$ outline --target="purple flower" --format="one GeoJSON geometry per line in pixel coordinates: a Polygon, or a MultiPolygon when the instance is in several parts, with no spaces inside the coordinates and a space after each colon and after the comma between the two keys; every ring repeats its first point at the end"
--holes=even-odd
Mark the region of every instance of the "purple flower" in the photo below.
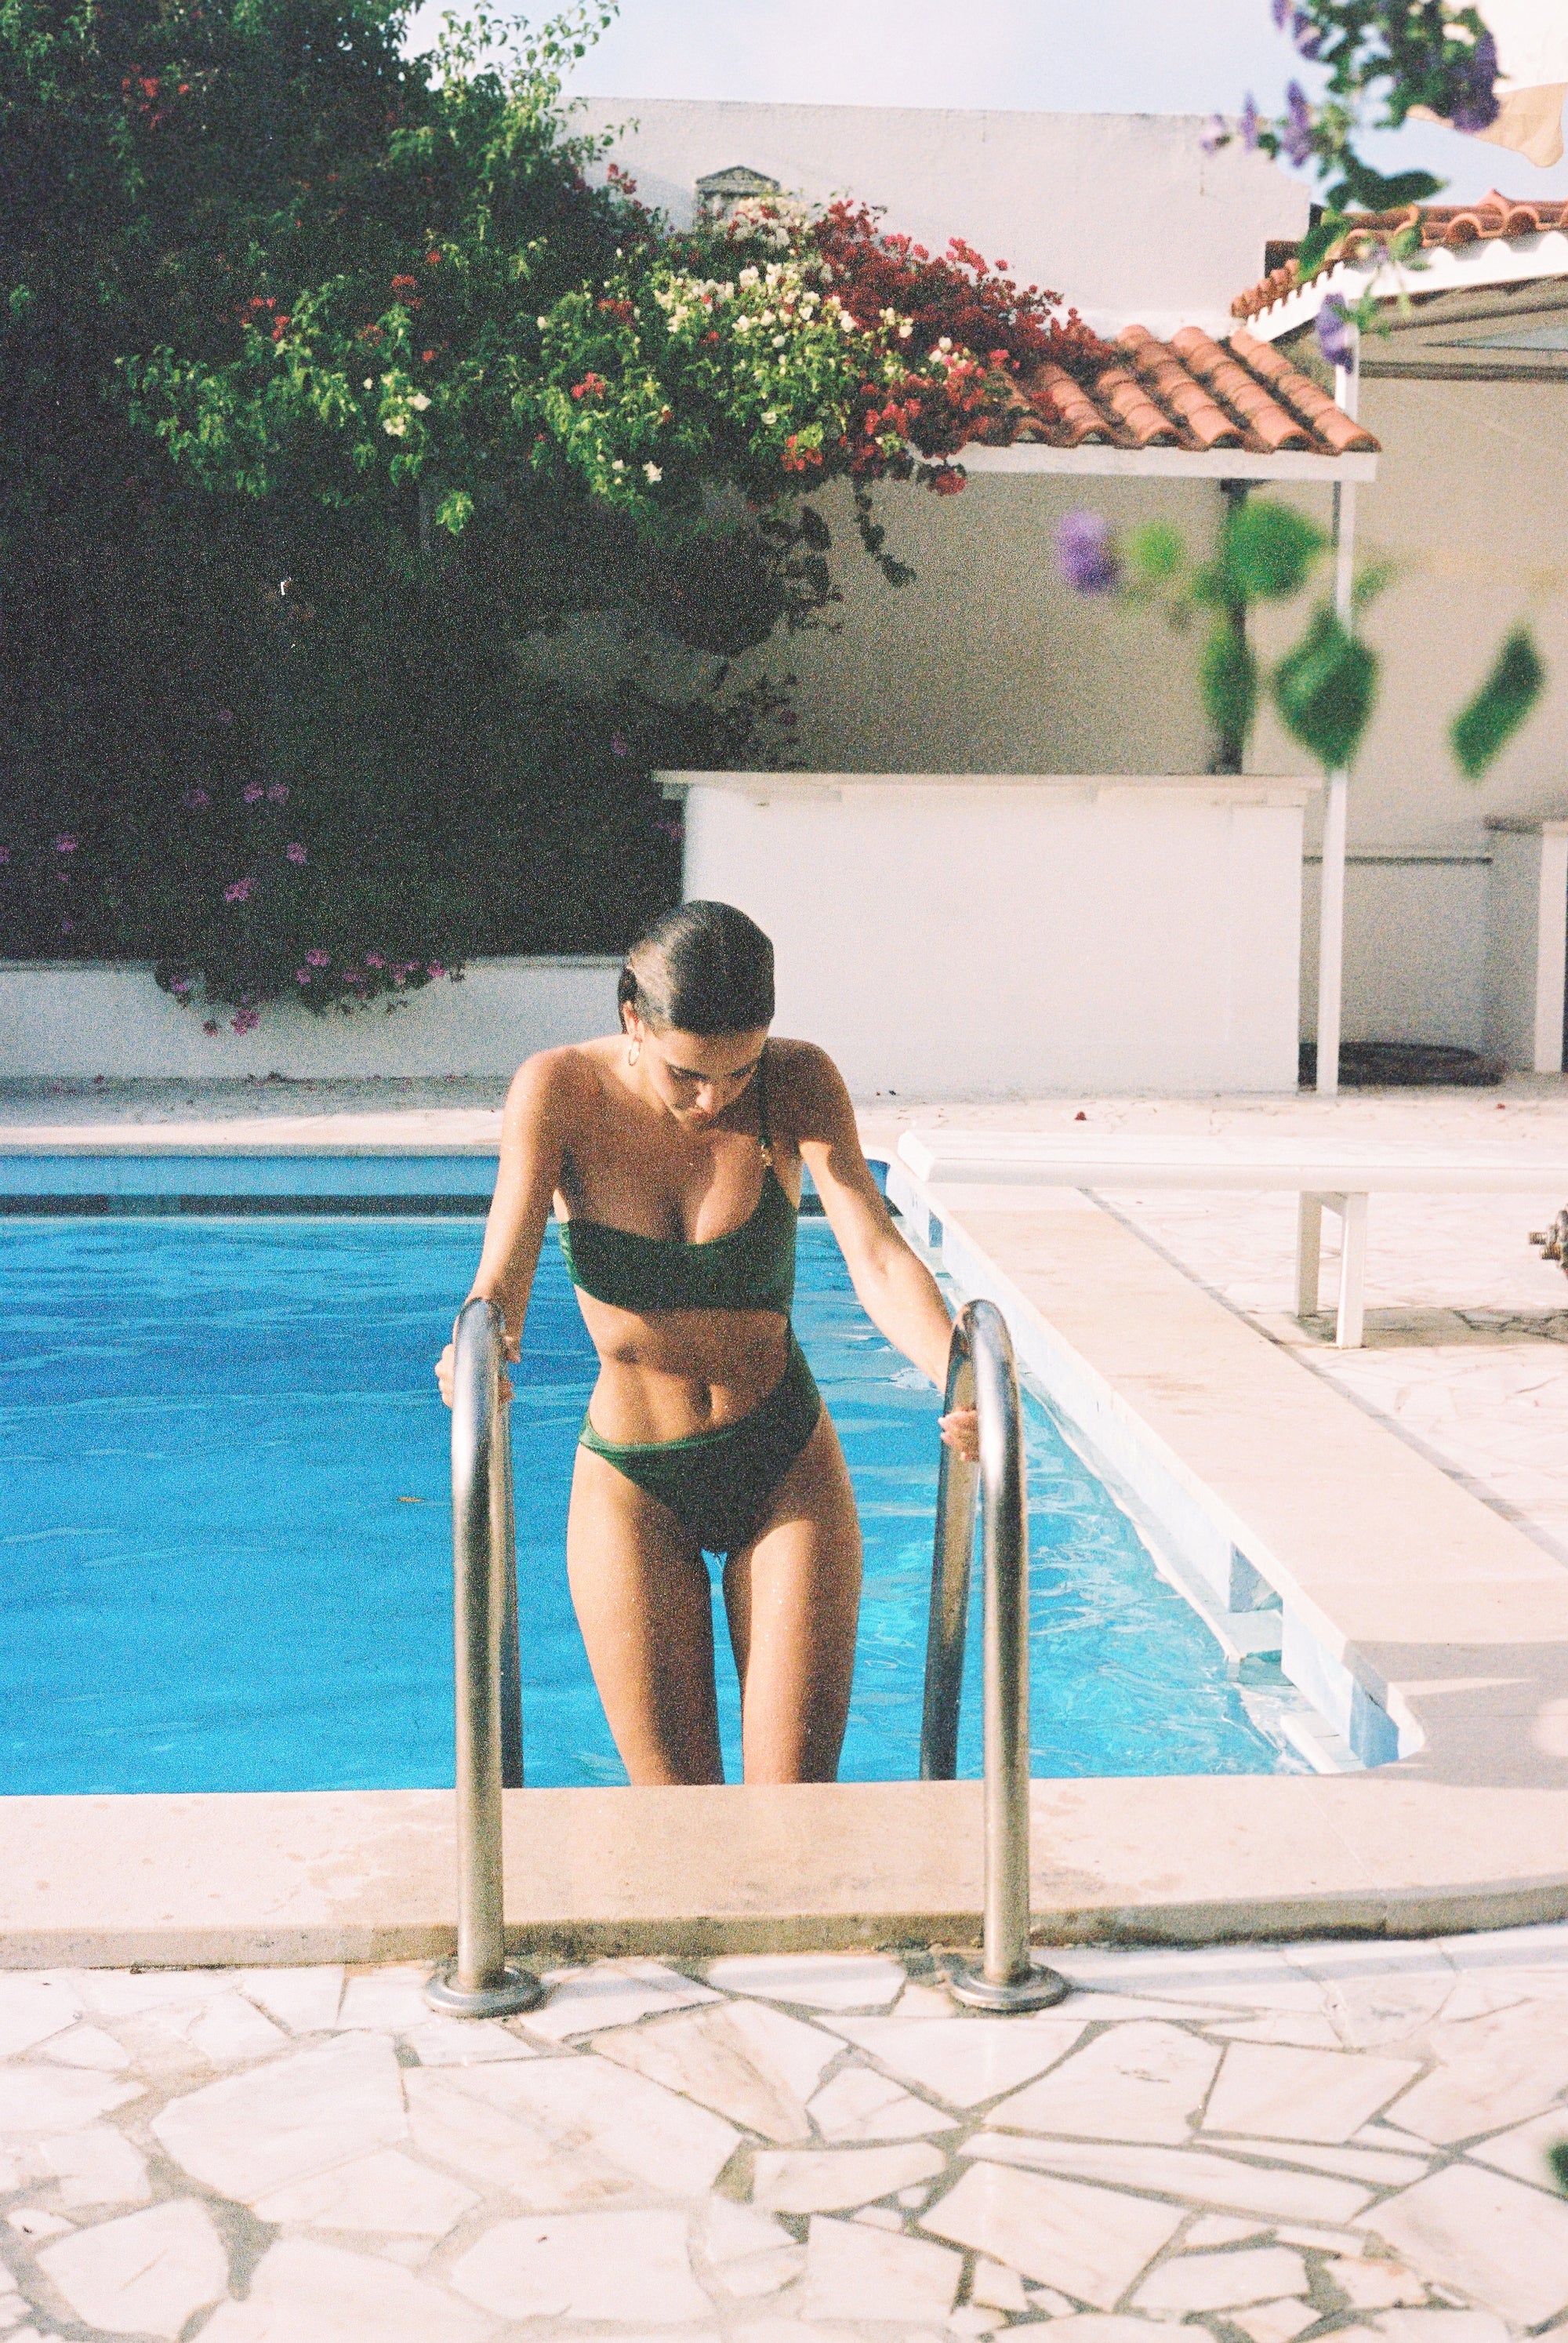
{"type": "Polygon", "coordinates": [[[253,877],[247,876],[230,884],[224,891],[223,900],[226,904],[242,903],[248,900],[254,884],[253,877]]]}
{"type": "Polygon", "coordinates": [[[308,967],[299,967],[296,972],[296,982],[300,985],[308,985],[313,980],[313,970],[308,967]]]}
{"type": "Polygon", "coordinates": [[[1060,574],[1077,593],[1099,595],[1112,592],[1119,579],[1121,566],[1110,526],[1101,515],[1086,510],[1067,514],[1058,526],[1055,549],[1060,574]]]}
{"type": "Polygon", "coordinates": [[[1322,303],[1316,316],[1315,327],[1319,348],[1325,361],[1336,367],[1344,367],[1352,362],[1356,346],[1356,327],[1338,297],[1329,296],[1322,303]]]}
{"type": "Polygon", "coordinates": [[[183,999],[190,993],[193,988],[193,980],[187,976],[173,979],[169,989],[175,996],[183,999]]]}
{"type": "Polygon", "coordinates": [[[246,804],[250,805],[259,802],[264,797],[266,793],[264,787],[260,783],[253,782],[246,787],[243,792],[243,800],[246,804]]]}
{"type": "Polygon", "coordinates": [[[362,986],[367,981],[364,970],[355,967],[348,967],[342,971],[343,981],[348,986],[356,988],[362,986]]]}
{"type": "Polygon", "coordinates": [[[1321,53],[1323,36],[1322,30],[1302,8],[1297,8],[1291,21],[1291,34],[1298,54],[1310,62],[1316,60],[1321,53]]]}
{"type": "Polygon", "coordinates": [[[0,847],[0,866],[8,865],[11,860],[11,850],[7,847],[0,847]]]}
{"type": "Polygon", "coordinates": [[[232,1029],[236,1034],[242,1035],[255,1029],[259,1021],[259,1011],[254,1007],[246,1006],[239,1009],[232,1021],[232,1029]]]}
{"type": "Polygon", "coordinates": [[[1281,144],[1287,159],[1298,168],[1309,160],[1312,152],[1313,113],[1301,84],[1292,81],[1286,91],[1287,119],[1281,130],[1281,144]]]}
{"type": "Polygon", "coordinates": [[[295,865],[304,865],[307,859],[307,850],[302,843],[297,841],[286,844],[285,851],[286,859],[295,865]]]}
{"type": "Polygon", "coordinates": [[[183,793],[182,803],[187,809],[196,810],[209,807],[211,803],[210,793],[201,787],[193,787],[183,793]]]}
{"type": "Polygon", "coordinates": [[[67,917],[60,921],[60,932],[62,936],[68,936],[75,932],[75,922],[67,917]]]}
{"type": "Polygon", "coordinates": [[[1283,30],[1288,17],[1291,12],[1291,0],[1271,0],[1271,15],[1276,30],[1283,30]]]}
{"type": "Polygon", "coordinates": [[[382,970],[386,965],[385,957],[377,952],[367,952],[364,957],[367,967],[377,970],[382,970]]]}
{"type": "Polygon", "coordinates": [[[1493,86],[1500,68],[1496,43],[1490,30],[1483,32],[1454,76],[1454,99],[1449,117],[1454,129],[1473,135],[1489,127],[1497,118],[1499,107],[1493,86]]]}
{"type": "Polygon", "coordinates": [[[74,854],[79,848],[79,839],[75,834],[63,833],[54,837],[52,843],[55,852],[63,855],[74,854]]]}
{"type": "Polygon", "coordinates": [[[288,785],[282,782],[275,782],[268,786],[266,793],[268,802],[281,805],[286,802],[290,793],[288,785]]]}
{"type": "Polygon", "coordinates": [[[1229,144],[1231,132],[1223,116],[1216,113],[1207,119],[1200,135],[1200,146],[1204,153],[1213,155],[1229,144]]]}
{"type": "Polygon", "coordinates": [[[1239,134],[1245,149],[1250,152],[1256,150],[1262,125],[1262,119],[1253,97],[1249,94],[1239,124],[1239,134]]]}
{"type": "Polygon", "coordinates": [[[233,721],[233,710],[226,707],[218,709],[216,712],[216,719],[219,724],[227,725],[233,721]]]}
{"type": "Polygon", "coordinates": [[[439,980],[445,977],[447,973],[445,967],[438,963],[431,963],[427,966],[426,973],[430,980],[439,980]]]}
{"type": "Polygon", "coordinates": [[[625,758],[629,752],[629,744],[625,735],[618,729],[612,734],[609,745],[612,755],[618,758],[625,758]]]}
{"type": "Polygon", "coordinates": [[[305,958],[308,966],[317,969],[325,969],[330,965],[330,954],[319,948],[314,948],[307,951],[305,958]]]}

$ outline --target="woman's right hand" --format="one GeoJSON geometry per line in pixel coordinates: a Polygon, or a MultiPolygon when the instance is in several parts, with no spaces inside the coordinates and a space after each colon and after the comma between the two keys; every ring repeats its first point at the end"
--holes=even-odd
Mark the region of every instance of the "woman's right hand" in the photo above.
{"type": "MultiPolygon", "coordinates": [[[[455,1342],[449,1342],[443,1350],[434,1370],[443,1401],[449,1409],[453,1403],[455,1361],[455,1342]]],[[[520,1360],[520,1340],[507,1333],[503,1338],[503,1355],[507,1362],[515,1363],[520,1360]]],[[[514,1394],[511,1380],[503,1370],[500,1379],[500,1396],[503,1402],[510,1401],[514,1394]]]]}

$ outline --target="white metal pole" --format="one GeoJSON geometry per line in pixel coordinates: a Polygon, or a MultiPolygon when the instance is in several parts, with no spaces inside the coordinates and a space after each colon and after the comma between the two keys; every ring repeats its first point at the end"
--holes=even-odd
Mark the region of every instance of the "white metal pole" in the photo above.
{"type": "MultiPolygon", "coordinates": [[[[1341,1043],[1345,858],[1349,774],[1343,769],[1330,775],[1322,857],[1317,1025],[1317,1092],[1326,1096],[1337,1095],[1341,1043]]],[[[1350,628],[1353,620],[1353,569],[1356,491],[1352,482],[1336,482],[1333,489],[1334,606],[1342,623],[1350,628]]],[[[1344,363],[1335,368],[1334,393],[1337,404],[1353,418],[1357,413],[1359,377],[1359,329],[1352,328],[1344,363]]]]}

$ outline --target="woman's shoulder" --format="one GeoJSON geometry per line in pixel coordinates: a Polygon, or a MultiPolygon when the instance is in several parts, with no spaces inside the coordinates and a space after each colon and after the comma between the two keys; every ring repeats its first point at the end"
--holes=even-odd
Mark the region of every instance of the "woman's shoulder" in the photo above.
{"type": "Polygon", "coordinates": [[[615,1041],[607,1039],[540,1051],[523,1061],[508,1090],[508,1116],[531,1121],[544,1120],[570,1121],[602,1101],[615,1041]]]}
{"type": "Polygon", "coordinates": [[[827,1137],[849,1104],[847,1087],[831,1056],[816,1043],[786,1037],[771,1037],[769,1041],[766,1058],[769,1109],[781,1129],[797,1140],[827,1137]]]}

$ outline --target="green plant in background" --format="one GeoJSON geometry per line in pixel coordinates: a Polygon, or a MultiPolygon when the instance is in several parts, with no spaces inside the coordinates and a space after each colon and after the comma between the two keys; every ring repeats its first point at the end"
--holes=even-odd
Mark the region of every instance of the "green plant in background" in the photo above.
{"type": "MultiPolygon", "coordinates": [[[[1249,638],[1249,613],[1259,603],[1290,603],[1307,594],[1332,545],[1326,535],[1292,506],[1253,497],[1231,500],[1212,556],[1195,562],[1181,532],[1165,522],[1145,524],[1119,542],[1100,515],[1069,514],[1057,531],[1057,563],[1067,582],[1082,594],[1116,594],[1131,604],[1154,604],[1177,630],[1204,626],[1198,684],[1217,742],[1215,770],[1239,772],[1262,691],[1266,690],[1286,730],[1329,773],[1352,765],[1376,703],[1377,656],[1342,620],[1328,599],[1316,599],[1301,639],[1264,673],[1249,638]]],[[[1449,729],[1460,771],[1471,781],[1479,781],[1534,708],[1545,685],[1545,669],[1526,627],[1513,629],[1491,672],[1449,729]]],[[[1372,564],[1359,573],[1352,598],[1358,613],[1391,581],[1388,568],[1372,564]]]]}
{"type": "Polygon", "coordinates": [[[568,118],[562,77],[614,14],[614,0],[583,0],[537,33],[480,13],[447,27],[433,56],[404,57],[399,0],[0,0],[0,950],[149,956],[181,998],[227,1001],[241,1029],[281,992],[326,1007],[398,996],[477,951],[617,946],[678,880],[670,819],[649,779],[659,763],[772,762],[791,754],[787,689],[729,689],[729,662],[783,628],[817,623],[838,601],[829,526],[806,492],[841,476],[863,544],[890,584],[906,578],[871,511],[872,482],[920,476],[942,494],[963,486],[948,457],[978,425],[1005,437],[1028,366],[1090,362],[1099,347],[1075,318],[957,241],[935,256],[847,204],[813,215],[779,202],[678,236],[568,118]],[[549,641],[586,617],[635,684],[567,687],[549,641]]]}

